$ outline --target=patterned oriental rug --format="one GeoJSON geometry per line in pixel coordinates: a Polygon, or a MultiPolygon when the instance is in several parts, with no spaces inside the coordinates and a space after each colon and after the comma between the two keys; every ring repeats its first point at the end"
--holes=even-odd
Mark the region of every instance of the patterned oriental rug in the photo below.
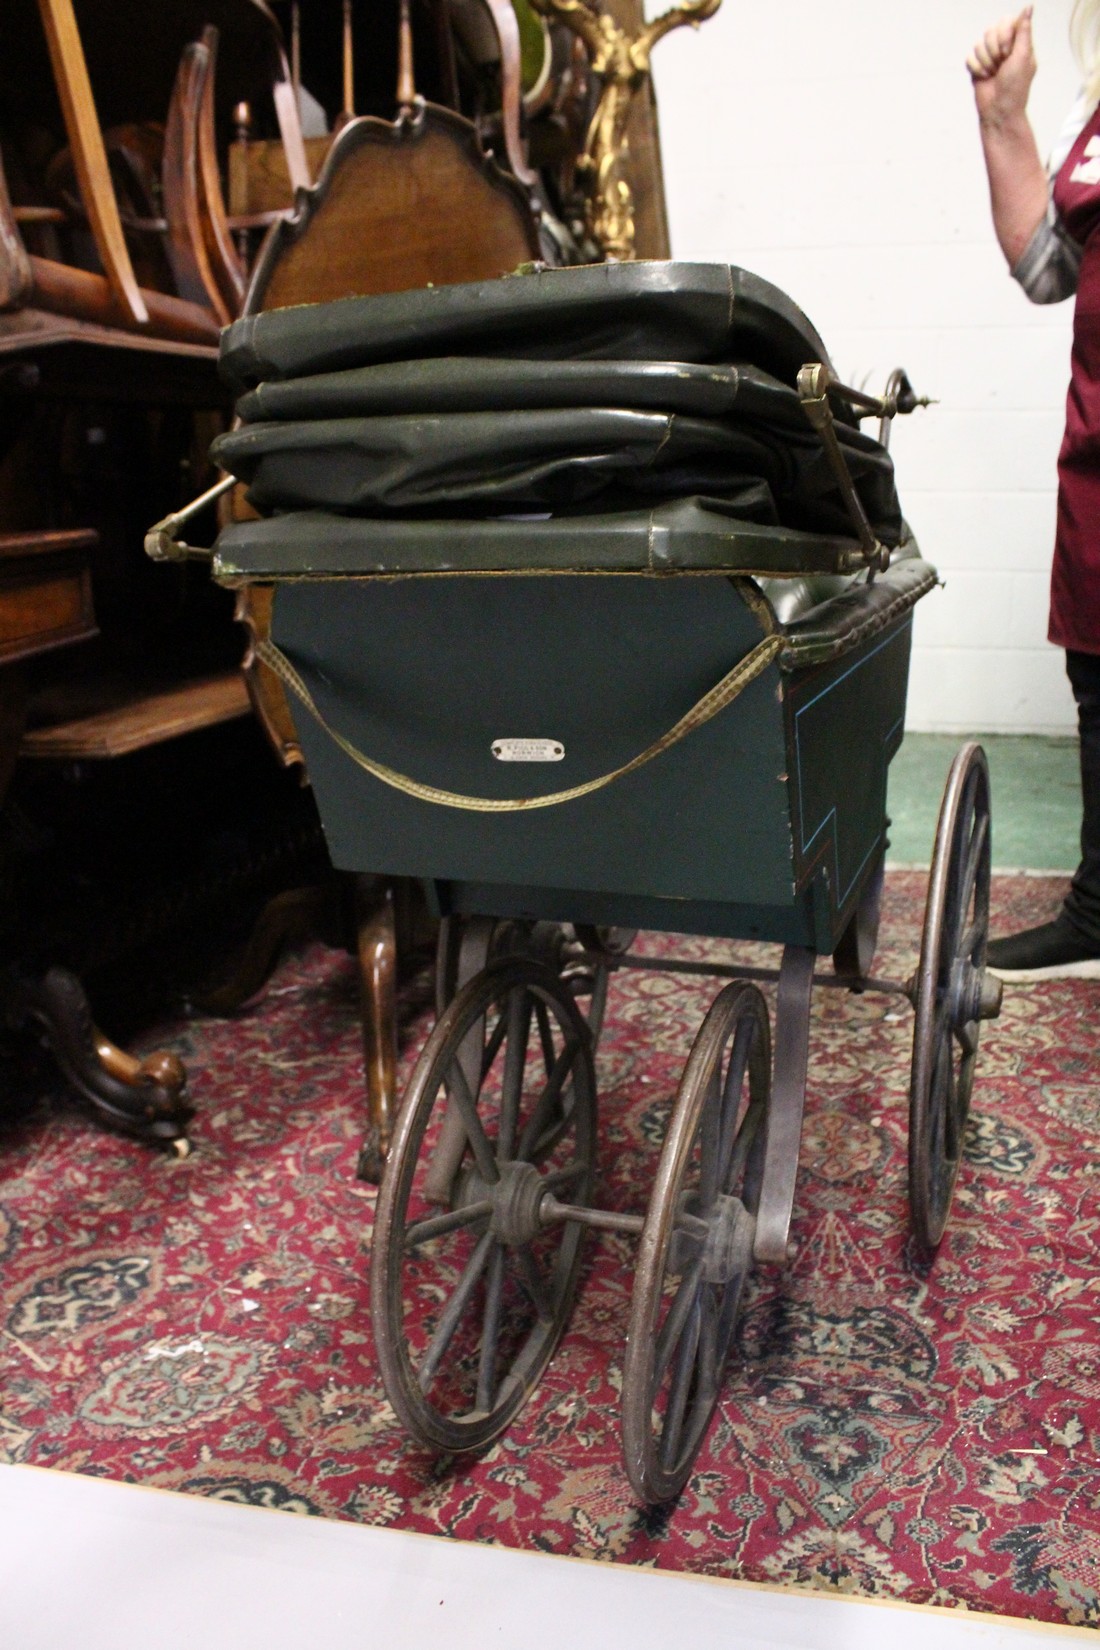
{"type": "MultiPolygon", "coordinates": [[[[159,1032],[187,1061],[198,1106],[192,1158],[172,1161],[104,1133],[61,1105],[0,1135],[0,1458],[320,1515],[556,1553],[1100,1626],[1100,1097],[1096,985],[1064,983],[1011,990],[1001,1022],[986,1028],[967,1149],[948,1232],[933,1265],[923,1264],[906,1236],[906,1115],[912,1015],[901,1000],[815,992],[808,1103],[794,1224],[798,1258],[754,1293],[715,1423],[679,1504],[656,1512],[635,1506],[621,1466],[618,1409],[634,1240],[594,1235],[573,1320],[538,1392],[501,1442],[476,1462],[437,1461],[409,1442],[392,1417],[377,1376],[368,1315],[367,1265],[375,1192],[353,1178],[364,1118],[354,967],[345,955],[316,946],[284,963],[260,1000],[234,1020],[180,1023],[159,1032]]],[[[665,1118],[691,1039],[719,982],[637,973],[615,977],[597,1065],[602,1105],[602,1201],[615,1208],[645,1206],[665,1118]]],[[[914,965],[924,901],[923,873],[889,874],[877,971],[903,977],[914,965]]],[[[1001,876],[994,881],[995,930],[1043,920],[1057,908],[1063,885],[1054,880],[1001,876]]],[[[423,986],[407,1001],[406,1065],[429,1028],[423,986]]],[[[646,949],[729,958],[725,944],[645,937],[646,949]]]]}

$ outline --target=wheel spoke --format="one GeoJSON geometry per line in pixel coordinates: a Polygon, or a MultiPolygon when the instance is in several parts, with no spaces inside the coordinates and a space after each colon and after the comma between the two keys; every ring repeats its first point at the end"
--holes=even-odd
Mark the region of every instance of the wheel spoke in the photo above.
{"type": "Polygon", "coordinates": [[[555,1191],[575,1183],[588,1175],[591,1165],[586,1161],[573,1160],[572,1162],[549,1172],[542,1177],[544,1191],[555,1191]]]}
{"type": "Polygon", "coordinates": [[[501,1013],[484,1048],[481,1065],[481,1084],[484,1084],[486,1078],[492,1067],[508,1029],[508,1022],[506,1014],[501,1013]]]}
{"type": "Polygon", "coordinates": [[[487,1201],[478,1201],[450,1211],[418,1221],[406,1229],[404,1240],[404,1248],[406,1252],[435,1238],[473,1224],[491,1214],[492,1205],[487,1201]]]}
{"type": "Polygon", "coordinates": [[[535,999],[535,1012],[546,1073],[548,1077],[553,1069],[556,1057],[554,1051],[552,1031],[546,1006],[540,998],[535,999]]]}
{"type": "Polygon", "coordinates": [[[955,1063],[948,1042],[941,1056],[944,1075],[943,1111],[944,1115],[944,1147],[946,1160],[952,1163],[958,1159],[960,1146],[959,1133],[959,1120],[957,1108],[957,1089],[955,1063]]]}
{"type": "Polygon", "coordinates": [[[426,1393],[450,1344],[482,1274],[496,1240],[488,1230],[479,1241],[457,1285],[439,1319],[424,1357],[416,1373],[420,1391],[426,1393]]]}
{"type": "Polygon", "coordinates": [[[724,1087],[722,1106],[722,1161],[718,1184],[720,1190],[728,1190],[732,1182],[732,1174],[741,1167],[734,1163],[735,1151],[743,1157],[739,1144],[744,1129],[736,1132],[734,1127],[740,1105],[746,1067],[757,1032],[756,1021],[746,1018],[737,1026],[724,1087]]]}
{"type": "Polygon", "coordinates": [[[476,1404],[479,1411],[486,1413],[492,1408],[496,1370],[504,1271],[505,1252],[503,1245],[497,1244],[489,1261],[482,1335],[480,1350],[476,1404]]]}
{"type": "Polygon", "coordinates": [[[987,916],[980,914],[968,927],[960,940],[957,952],[957,956],[968,959],[972,959],[981,942],[985,938],[988,922],[987,916]]]}
{"type": "Polygon", "coordinates": [[[655,1387],[662,1380],[673,1352],[679,1342],[697,1296],[703,1268],[703,1256],[700,1252],[682,1277],[657,1339],[654,1368],[655,1387]]]}
{"type": "Polygon", "coordinates": [[[985,813],[974,820],[969,841],[966,845],[966,857],[961,869],[952,920],[945,928],[950,927],[950,943],[952,947],[952,958],[967,954],[965,944],[961,944],[960,930],[968,915],[981,868],[987,838],[990,833],[990,818],[985,813]]]}
{"type": "Polygon", "coordinates": [[[492,1149],[477,1114],[476,1103],[470,1092],[466,1077],[456,1056],[449,1068],[447,1080],[448,1093],[460,1116],[479,1172],[484,1180],[491,1185],[497,1182],[499,1175],[492,1149]]]}
{"type": "Polygon", "coordinates": [[[703,1292],[701,1300],[701,1326],[698,1357],[698,1387],[704,1403],[709,1403],[710,1396],[717,1391],[720,1372],[718,1365],[718,1314],[715,1291],[708,1286],[703,1292]]]}
{"type": "Polygon", "coordinates": [[[758,1135],[764,1116],[764,1106],[758,1102],[751,1102],[731,1143],[730,1157],[722,1181],[722,1186],[728,1192],[738,1184],[745,1172],[747,1160],[758,1135]]]}
{"type": "Polygon", "coordinates": [[[553,1107],[557,1103],[566,1080],[570,1074],[581,1047],[579,1039],[570,1036],[557,1058],[532,1114],[524,1128],[515,1154],[520,1160],[533,1161],[536,1151],[544,1153],[560,1138],[560,1131],[548,1147],[544,1135],[553,1107]]]}
{"type": "Polygon", "coordinates": [[[674,1231],[679,1231],[697,1242],[705,1243],[710,1233],[710,1226],[706,1220],[685,1209],[681,1209],[677,1214],[674,1223],[674,1231]]]}
{"type": "Polygon", "coordinates": [[[683,1432],[685,1414],[696,1370],[696,1356],[700,1341],[702,1310],[697,1296],[693,1301],[687,1332],[680,1341],[674,1373],[665,1414],[660,1446],[659,1457],[662,1468],[668,1472],[676,1462],[683,1432]]]}
{"type": "Polygon", "coordinates": [[[974,1020],[954,1029],[954,1037],[965,1056],[973,1057],[977,1052],[979,1036],[979,1023],[974,1020]]]}
{"type": "Polygon", "coordinates": [[[554,1311],[554,1302],[542,1279],[533,1253],[529,1245],[522,1245],[516,1250],[520,1271],[520,1279],[538,1313],[539,1319],[543,1322],[548,1322],[552,1319],[554,1311]]]}
{"type": "Polygon", "coordinates": [[[531,1001],[525,989],[516,988],[509,995],[507,1012],[508,1026],[501,1099],[501,1108],[498,1141],[498,1157],[501,1162],[510,1160],[513,1155],[524,1076],[531,1015],[531,1001]]]}
{"type": "Polygon", "coordinates": [[[719,1062],[709,1075],[700,1123],[698,1147],[699,1153],[699,1180],[698,1195],[700,1210],[705,1215],[712,1209],[718,1191],[722,1142],[721,1129],[724,1109],[719,1088],[721,1067],[719,1062]]]}

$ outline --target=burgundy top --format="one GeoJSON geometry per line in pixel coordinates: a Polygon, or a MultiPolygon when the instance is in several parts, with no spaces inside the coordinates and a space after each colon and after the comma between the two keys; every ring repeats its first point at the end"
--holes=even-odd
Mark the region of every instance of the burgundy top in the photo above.
{"type": "Polygon", "coordinates": [[[1070,384],[1067,397],[1066,426],[1058,463],[1059,478],[1057,532],[1052,572],[1049,640],[1067,649],[1100,655],[1100,106],[1086,124],[1055,179],[1053,202],[1069,234],[1083,247],[1075,307],[1070,384]]]}

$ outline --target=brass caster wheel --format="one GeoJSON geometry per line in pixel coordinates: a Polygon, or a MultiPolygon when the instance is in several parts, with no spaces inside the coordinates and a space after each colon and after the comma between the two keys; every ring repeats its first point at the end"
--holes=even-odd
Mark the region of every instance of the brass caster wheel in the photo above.
{"type": "Polygon", "coordinates": [[[688,1478],[719,1398],[724,1365],[734,1336],[751,1267],[764,1154],[770,1077],[770,1043],[766,1002],[756,987],[734,981],[716,997],[699,1031],[685,1067],[659,1164],[639,1247],[624,1369],[623,1404],[624,1456],[631,1485],[643,1503],[662,1503],[677,1495],[688,1478]]]}
{"type": "Polygon", "coordinates": [[[595,1177],[596,1101],[589,1033],[567,989],[551,970],[530,959],[511,957],[489,966],[458,990],[423,1049],[398,1116],[380,1191],[372,1246],[371,1311],[378,1356],[388,1397],[400,1420],[422,1444],[446,1452],[481,1450],[502,1433],[535,1387],[568,1321],[576,1285],[584,1229],[566,1205],[588,1207],[595,1177]]]}
{"type": "Polygon", "coordinates": [[[186,1137],[178,1137],[169,1142],[168,1150],[170,1154],[177,1159],[186,1159],[192,1155],[193,1149],[192,1142],[186,1137]]]}
{"type": "Polygon", "coordinates": [[[986,758],[980,746],[971,742],[960,749],[950,770],[939,817],[929,883],[919,965],[912,990],[915,1012],[909,1119],[909,1192],[912,1227],[918,1243],[927,1250],[935,1249],[943,1234],[960,1165],[977,1055],[981,1019],[994,1017],[1000,1009],[1000,982],[985,972],[991,861],[990,789],[986,758]]]}

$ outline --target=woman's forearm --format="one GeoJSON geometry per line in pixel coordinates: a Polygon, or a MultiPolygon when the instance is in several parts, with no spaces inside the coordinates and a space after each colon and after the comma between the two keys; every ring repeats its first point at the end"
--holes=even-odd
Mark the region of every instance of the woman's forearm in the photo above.
{"type": "Polygon", "coordinates": [[[1010,269],[1016,266],[1045,214],[1049,196],[1049,183],[1030,123],[1024,114],[1003,121],[990,113],[980,118],[981,137],[989,184],[992,217],[995,233],[1010,269]]]}

